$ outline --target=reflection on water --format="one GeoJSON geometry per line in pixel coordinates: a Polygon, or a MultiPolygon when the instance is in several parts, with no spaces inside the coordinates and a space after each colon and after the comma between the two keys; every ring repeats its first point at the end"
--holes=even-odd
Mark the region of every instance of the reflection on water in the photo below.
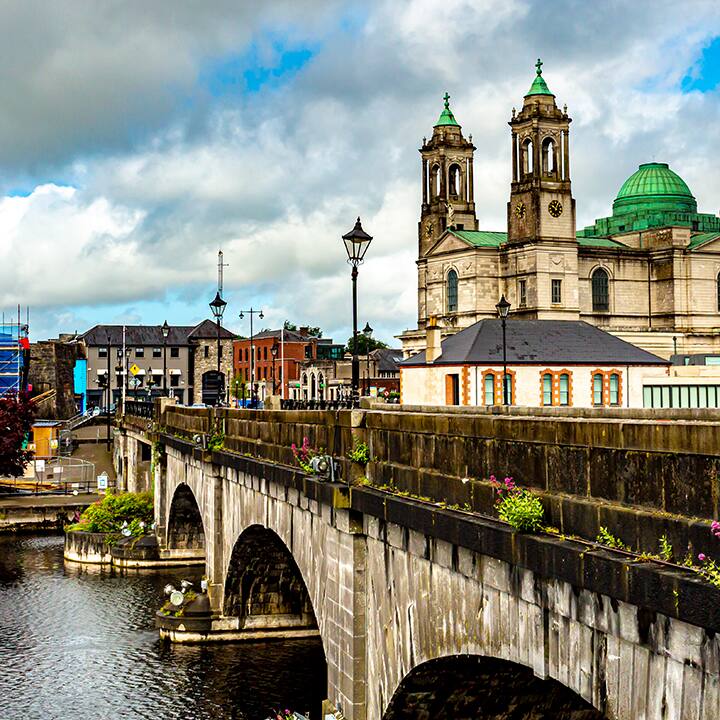
{"type": "Polygon", "coordinates": [[[320,640],[195,646],[166,645],[159,640],[154,625],[154,613],[162,600],[162,587],[185,577],[196,580],[202,569],[150,571],[130,571],[125,574],[63,562],[61,536],[0,537],[0,716],[5,720],[51,720],[58,718],[93,720],[148,718],[155,720],[263,720],[272,707],[290,707],[301,712],[310,709],[312,718],[320,718],[320,703],[325,694],[326,670],[320,640]]]}

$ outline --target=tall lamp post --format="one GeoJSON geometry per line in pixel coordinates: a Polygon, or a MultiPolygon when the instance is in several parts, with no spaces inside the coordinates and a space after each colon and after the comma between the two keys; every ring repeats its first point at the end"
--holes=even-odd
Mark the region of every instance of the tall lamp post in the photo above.
{"type": "Polygon", "coordinates": [[[251,389],[250,393],[251,403],[255,406],[257,405],[255,397],[255,371],[253,318],[256,313],[260,319],[264,319],[264,315],[262,310],[256,310],[251,307],[249,310],[240,310],[239,318],[243,320],[246,312],[250,317],[250,375],[251,389]]]}
{"type": "Polygon", "coordinates": [[[162,385],[163,395],[167,396],[167,341],[170,329],[166,319],[161,327],[161,331],[163,338],[163,380],[162,385]]]}
{"type": "Polygon", "coordinates": [[[275,363],[278,355],[279,349],[279,345],[276,338],[271,347],[272,367],[272,394],[275,395],[276,393],[276,386],[275,363]]]}
{"type": "Polygon", "coordinates": [[[369,354],[370,350],[370,341],[372,336],[373,330],[368,321],[365,327],[363,333],[366,339],[366,354],[367,370],[366,393],[369,397],[370,394],[370,358],[369,354]]]}
{"type": "Polygon", "coordinates": [[[503,402],[506,406],[510,404],[508,395],[507,378],[507,364],[506,341],[506,321],[511,305],[506,299],[503,293],[500,300],[496,305],[496,309],[501,320],[502,326],[503,354],[503,378],[502,382],[503,392],[503,402]]]}
{"type": "Polygon", "coordinates": [[[362,229],[360,218],[358,217],[353,229],[342,237],[348,256],[348,261],[352,266],[351,278],[352,282],[353,326],[352,382],[353,401],[357,401],[359,394],[359,361],[357,343],[358,339],[357,320],[357,283],[358,267],[363,261],[368,248],[373,238],[362,229]]]}
{"type": "Polygon", "coordinates": [[[224,383],[221,372],[221,352],[220,331],[222,318],[227,304],[222,298],[218,290],[214,299],[209,305],[216,320],[217,332],[217,371],[218,391],[216,405],[220,406],[224,395],[224,383]]]}

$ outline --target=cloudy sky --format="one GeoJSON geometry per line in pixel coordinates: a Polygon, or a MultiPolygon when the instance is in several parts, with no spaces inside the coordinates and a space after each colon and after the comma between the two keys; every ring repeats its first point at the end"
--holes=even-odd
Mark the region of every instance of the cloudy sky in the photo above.
{"type": "Polygon", "coordinates": [[[386,340],[414,323],[421,137],[431,134],[447,89],[457,118],[476,144],[475,193],[481,229],[503,230],[510,171],[508,118],[530,85],[538,55],[550,88],[572,116],[572,177],[580,226],[608,213],[619,184],[643,161],[667,161],[687,181],[705,212],[720,209],[720,4],[714,0],[387,0],[352,2],[309,0],[96,0],[2,0],[0,13],[0,307],[10,314],[17,303],[30,306],[33,339],[86,329],[96,323],[192,324],[206,316],[215,290],[217,251],[222,246],[226,261],[227,326],[240,333],[249,332],[237,312],[251,306],[264,308],[267,326],[278,326],[283,319],[324,327],[326,334],[342,341],[349,335],[350,282],[340,235],[351,228],[357,215],[375,239],[359,278],[360,314],[386,340]]]}

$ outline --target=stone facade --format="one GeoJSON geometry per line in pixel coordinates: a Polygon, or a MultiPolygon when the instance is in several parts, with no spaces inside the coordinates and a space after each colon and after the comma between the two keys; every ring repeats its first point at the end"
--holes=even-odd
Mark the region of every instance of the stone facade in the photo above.
{"type": "Polygon", "coordinates": [[[506,230],[499,232],[479,231],[472,191],[472,160],[475,147],[464,136],[448,107],[441,117],[430,140],[422,146],[422,199],[419,228],[418,281],[418,327],[400,335],[407,356],[424,348],[424,328],[432,315],[440,319],[445,337],[482,319],[496,316],[495,305],[503,293],[512,305],[510,318],[586,320],[666,358],[673,353],[716,352],[720,350],[720,217],[697,212],[696,201],[683,181],[661,162],[644,165],[626,182],[613,205],[613,217],[598,220],[593,226],[576,232],[575,200],[572,195],[569,131],[571,120],[565,107],[560,111],[538,68],[538,74],[518,113],[513,108],[511,120],[511,177],[506,230]],[[450,178],[451,166],[458,179],[450,178]]]}
{"type": "Polygon", "coordinates": [[[82,348],[77,345],[55,340],[49,340],[32,344],[30,350],[29,382],[33,387],[33,394],[38,395],[55,389],[55,396],[39,405],[38,412],[41,417],[49,419],[67,419],[76,414],[73,373],[75,362],[82,354],[82,348]]]}
{"type": "MultiPolygon", "coordinates": [[[[193,402],[200,403],[202,399],[203,376],[209,371],[216,372],[218,365],[218,350],[217,339],[210,336],[197,339],[193,348],[194,360],[194,369],[193,382],[195,390],[193,397],[193,402]]],[[[226,379],[226,390],[229,386],[229,381],[233,376],[233,338],[220,338],[220,365],[221,371],[226,379]]]]}

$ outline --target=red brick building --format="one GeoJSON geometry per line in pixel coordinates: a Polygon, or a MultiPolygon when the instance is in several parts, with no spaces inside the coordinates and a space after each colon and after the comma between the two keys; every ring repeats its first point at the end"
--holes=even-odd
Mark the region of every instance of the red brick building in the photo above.
{"type": "MultiPolygon", "coordinates": [[[[288,398],[288,384],[297,382],[300,377],[302,363],[314,360],[332,360],[343,359],[345,346],[333,344],[331,339],[323,339],[308,335],[306,327],[298,331],[282,330],[271,330],[260,332],[253,337],[252,344],[254,352],[254,378],[260,400],[266,395],[272,394],[273,376],[274,371],[276,394],[288,398]],[[273,363],[273,346],[276,346],[276,356],[273,363]],[[284,392],[280,382],[284,382],[284,392]]],[[[242,386],[249,385],[251,372],[251,339],[241,339],[234,342],[234,376],[231,394],[236,397],[242,395],[242,386]]]]}

